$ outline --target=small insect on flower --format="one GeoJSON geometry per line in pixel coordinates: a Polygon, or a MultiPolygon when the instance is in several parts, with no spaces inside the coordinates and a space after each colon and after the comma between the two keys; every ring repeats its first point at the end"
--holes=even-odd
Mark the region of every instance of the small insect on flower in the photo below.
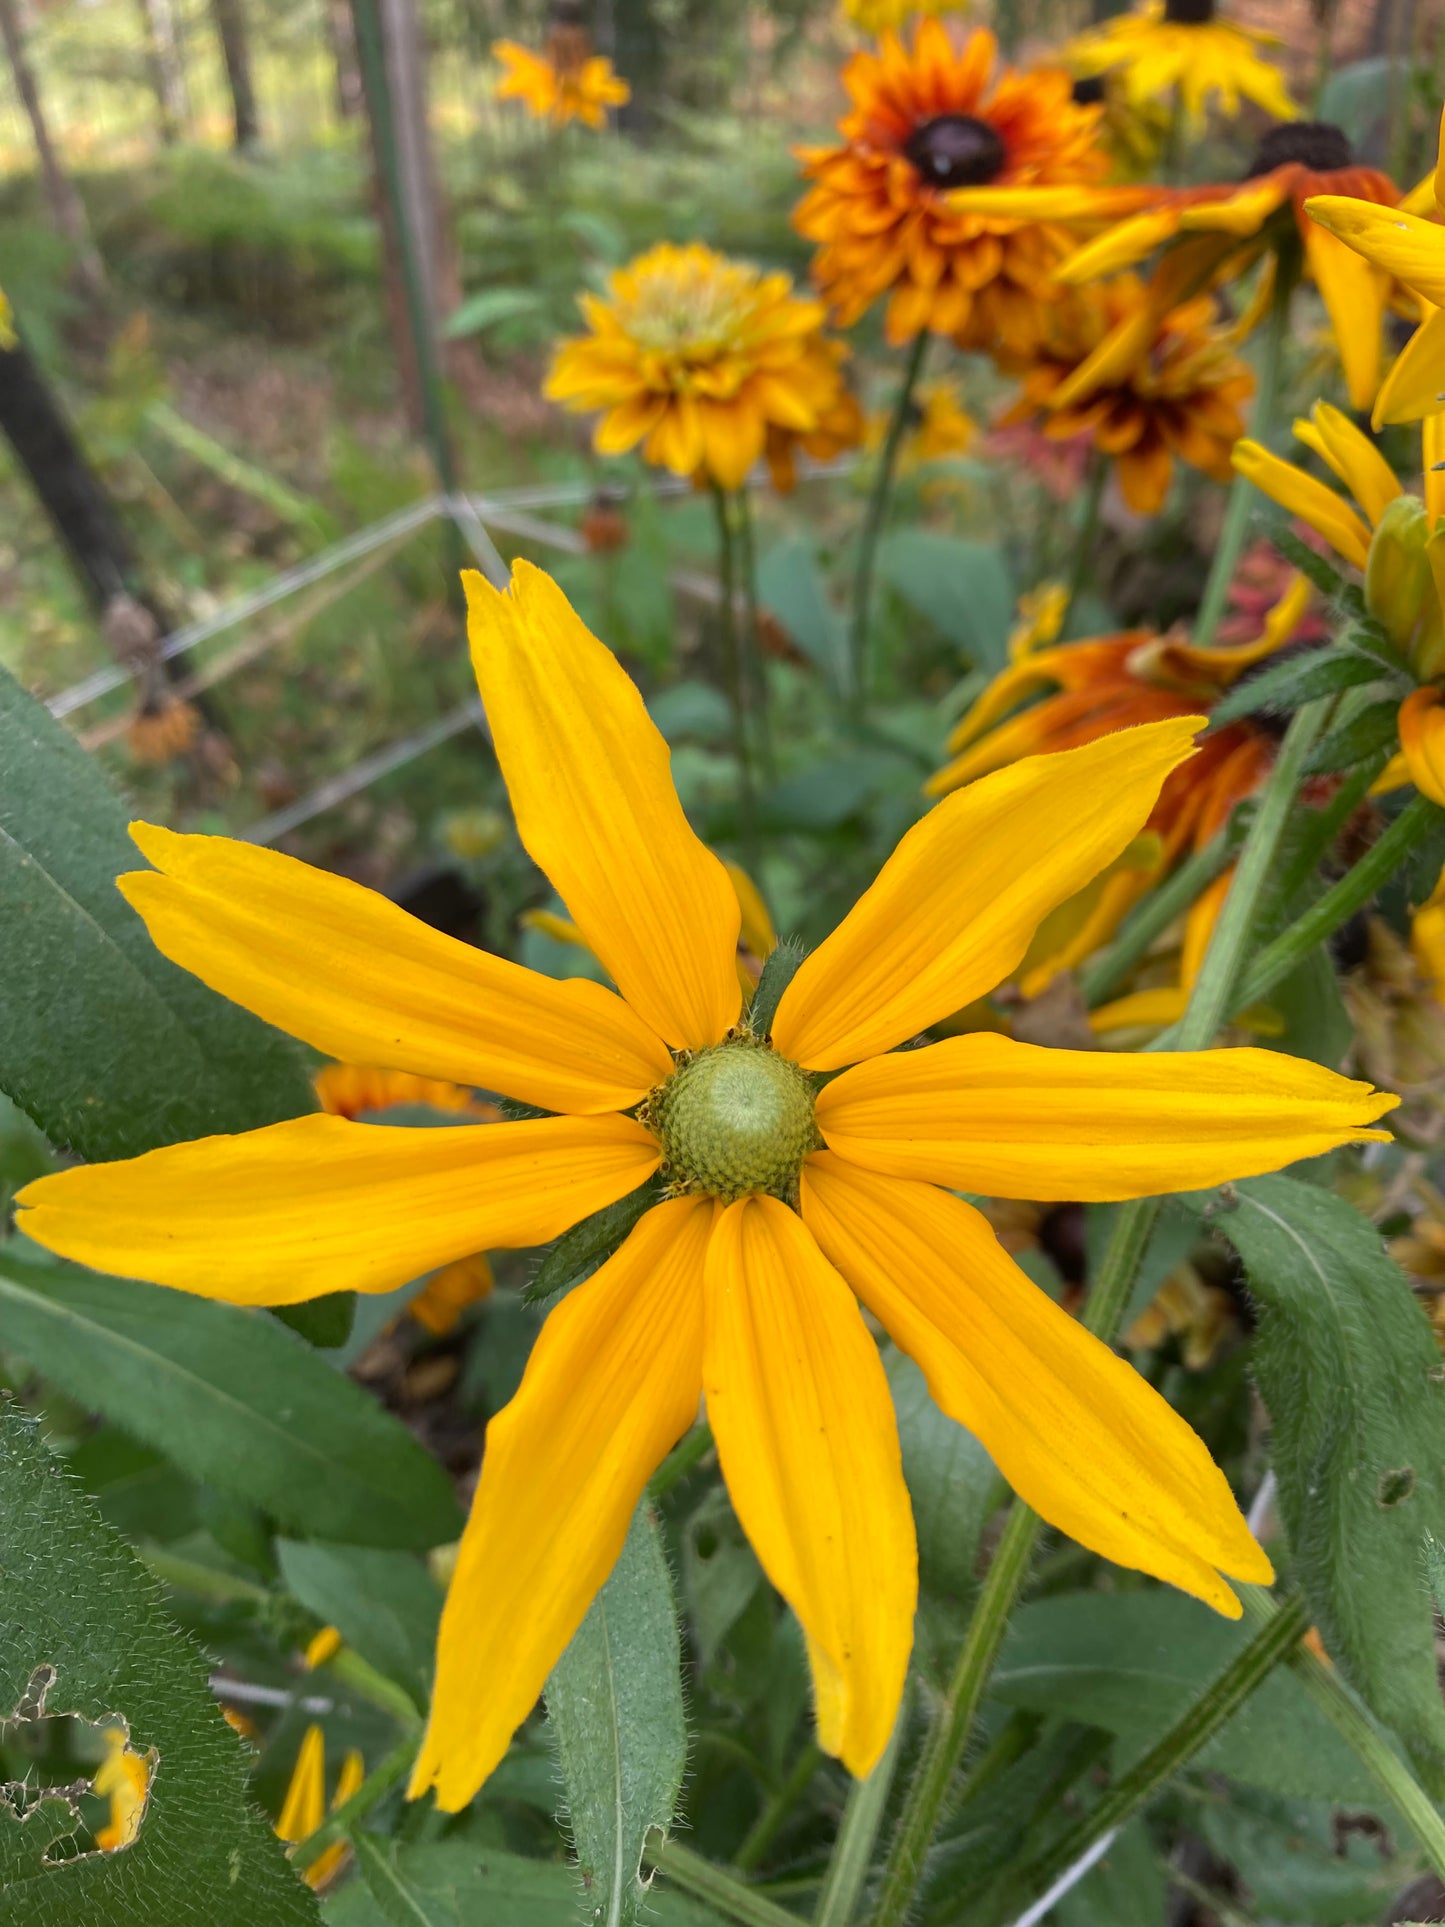
{"type": "Polygon", "coordinates": [[[494,1769],[617,1558],[646,1481],[705,1404],[736,1516],[806,1633],[821,1744],[861,1777],[877,1763],[898,1716],[917,1602],[916,1544],[888,1380],[858,1302],[922,1365],[940,1407],[974,1431],[1023,1497],[1081,1543],[1239,1615],[1223,1573],[1264,1583],[1272,1572],[1202,1441],[1147,1383],[1025,1277],[960,1193],[1099,1201],[1207,1186],[1365,1139],[1396,1100],[1309,1062],[1251,1049],[1133,1056],[1041,1048],[982,1033],[896,1049],[1012,975],[1042,919],[1117,858],[1145,824],[1170,773],[1191,758],[1199,716],[1177,716],[1001,770],[946,798],[906,834],[868,892],[791,977],[769,1021],[749,1024],[736,964],[743,906],[728,870],[691,830],[672,783],[668,749],[630,678],[544,574],[520,562],[507,593],[466,575],[474,665],[521,838],[615,985],[547,978],[437,933],[355,883],[246,842],[133,826],[154,867],[120,880],[162,952],[238,1002],[331,1054],[491,1088],[551,1114],[524,1121],[414,1131],[317,1115],[45,1177],[20,1194],[24,1230],[50,1250],[119,1273],[245,1304],[297,1301],[345,1286],[378,1293],[474,1250],[534,1246],[640,1189],[643,1214],[613,1256],[550,1311],[514,1399],[490,1423],[480,1479],[443,1613],[431,1716],[410,1789],[459,1810],[494,1769]]]}

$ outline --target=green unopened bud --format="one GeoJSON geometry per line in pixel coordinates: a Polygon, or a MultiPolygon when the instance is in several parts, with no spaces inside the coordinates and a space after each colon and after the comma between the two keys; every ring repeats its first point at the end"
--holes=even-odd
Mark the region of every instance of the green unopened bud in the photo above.
{"type": "Polygon", "coordinates": [[[1430,525],[1424,503],[1413,495],[1400,495],[1385,508],[1373,536],[1365,573],[1365,601],[1370,614],[1383,625],[1394,644],[1410,661],[1420,678],[1430,680],[1445,668],[1445,619],[1427,551],[1430,525]]]}

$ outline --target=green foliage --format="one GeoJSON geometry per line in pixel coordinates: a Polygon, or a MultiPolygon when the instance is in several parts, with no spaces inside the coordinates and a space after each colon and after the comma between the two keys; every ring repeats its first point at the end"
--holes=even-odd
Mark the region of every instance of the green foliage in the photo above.
{"type": "Polygon", "coordinates": [[[888,535],[879,548],[880,575],[911,609],[928,620],[976,666],[993,671],[1005,664],[1007,637],[1013,621],[1015,589],[1007,560],[998,546],[918,528],[905,528],[888,535]]]}
{"type": "Polygon", "coordinates": [[[635,1516],[618,1562],[548,1681],[545,1698],[562,1775],[567,1816],[585,1899],[583,1918],[599,1927],[631,1927],[645,1906],[648,1893],[640,1862],[653,1834],[665,1834],[673,1819],[687,1757],[677,1625],[670,1581],[657,1527],[644,1503],[635,1516]]]}
{"type": "Polygon", "coordinates": [[[398,1422],[279,1323],[237,1307],[22,1254],[15,1246],[0,1248],[0,1326],[6,1351],[25,1358],[50,1381],[217,1488],[265,1509],[285,1526],[319,1536],[376,1545],[427,1546],[454,1535],[458,1518],[446,1478],[398,1422]]]}
{"type": "Polygon", "coordinates": [[[777,944],[765,961],[759,981],[748,1011],[748,1023],[756,1035],[766,1037],[770,1032],[783,995],[806,955],[804,945],[795,940],[785,940],[777,944]]]}
{"type": "Polygon", "coordinates": [[[1397,742],[1399,699],[1395,697],[1372,702],[1351,714],[1319,742],[1310,757],[1307,768],[1309,774],[1325,774],[1348,770],[1381,751],[1392,748],[1397,742]]]}
{"type": "Polygon", "coordinates": [[[659,1180],[651,1178],[626,1197],[587,1216],[549,1246],[522,1295],[528,1304],[545,1302],[589,1277],[616,1251],[642,1217],[663,1195],[659,1180]]]}
{"type": "Polygon", "coordinates": [[[1327,648],[1287,659],[1236,685],[1210,710],[1210,729],[1218,729],[1243,716],[1263,713],[1288,715],[1308,701],[1380,679],[1381,667],[1377,659],[1342,648],[1327,648]]]}
{"type": "Polygon", "coordinates": [[[364,1546],[318,1544],[281,1539],[276,1548],[282,1576],[293,1597],[325,1623],[335,1626],[345,1643],[382,1674],[404,1688],[420,1711],[426,1709],[442,1596],[421,1563],[404,1552],[364,1546]]]}
{"type": "Polygon", "coordinates": [[[317,1918],[314,1900],[287,1866],[267,1824],[246,1798],[242,1749],[210,1695],[203,1656],[167,1624],[151,1580],[65,1471],[46,1454],[32,1425],[0,1405],[0,1705],[7,1713],[25,1701],[38,1668],[54,1669],[43,1707],[46,1717],[68,1714],[96,1723],[125,1719],[134,1751],[156,1755],[147,1801],[135,1842],[120,1852],[63,1859],[54,1851],[77,1823],[69,1803],[47,1798],[29,1818],[16,1817],[14,1787],[0,1789],[0,1921],[7,1927],[69,1927],[100,1921],[115,1927],[303,1927],[317,1918]]]}
{"type": "Polygon", "coordinates": [[[1378,1231],[1346,1202],[1318,1186],[1278,1175],[1229,1187],[1204,1208],[1215,1228],[1237,1249],[1260,1309],[1253,1368],[1270,1417],[1280,1506],[1298,1576],[1328,1650],[1381,1718],[1401,1736],[1430,1785],[1445,1788],[1445,1716],[1436,1681],[1432,1605],[1421,1561],[1425,1537],[1445,1520],[1445,1383],[1433,1337],[1401,1271],[1383,1252],[1378,1231]]]}
{"type": "Polygon", "coordinates": [[[164,959],[113,884],[117,873],[145,866],[125,832],[125,815],[91,760],[48,713],[0,670],[0,1037],[0,1084],[59,1145],[69,1145],[88,1158],[120,1158],[181,1139],[260,1126],[316,1108],[306,1079],[289,1042],[164,959]]]}
{"type": "Polygon", "coordinates": [[[844,619],[830,598],[814,542],[802,535],[791,535],[771,546],[758,562],[758,590],[760,602],[782,624],[790,639],[818,670],[835,694],[847,693],[849,669],[844,619]]]}

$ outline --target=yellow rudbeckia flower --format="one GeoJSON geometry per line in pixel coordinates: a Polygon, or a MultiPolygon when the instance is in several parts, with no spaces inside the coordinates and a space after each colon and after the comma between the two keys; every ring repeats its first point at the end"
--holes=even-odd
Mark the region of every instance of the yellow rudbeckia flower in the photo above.
{"type": "Polygon", "coordinates": [[[493,44],[492,55],[504,69],[493,90],[497,99],[520,99],[534,118],[549,119],[558,127],[577,119],[595,130],[605,126],[608,108],[625,104],[631,97],[630,85],[614,73],[610,59],[592,53],[585,37],[573,32],[552,35],[546,53],[538,54],[516,42],[502,38],[493,44]]]}
{"type": "Polygon", "coordinates": [[[908,1663],[917,1586],[914,1533],[887,1381],[858,1299],[923,1367],[942,1409],[977,1433],[1021,1495],[1083,1544],[1238,1614],[1222,1573],[1265,1582],[1271,1570],[1201,1441],[1149,1385],[1022,1275],[956,1188],[1026,1198],[1115,1199],[1213,1184],[1361,1139],[1395,1100],[1307,1062],[1251,1050],[1131,1057],[1039,1049],[985,1034],[896,1049],[1014,972],[1039,921],[1131,843],[1170,771],[1190,755],[1198,718],[1175,718],[1002,770],[947,798],[907,833],[871,888],[786,985],[766,1036],[746,1028],[735,961],[741,907],[727,870],[690,830],[671,781],[668,750],[628,676],[544,574],[520,562],[507,594],[467,575],[474,664],[520,835],[618,988],[545,978],[435,932],[356,884],[251,844],[135,826],[156,868],[121,881],[162,951],[225,994],[331,1054],[490,1087],[557,1114],[517,1123],[411,1131],[317,1115],[42,1178],[21,1195],[27,1233],[76,1260],[244,1304],[296,1300],[346,1284],[377,1292],[471,1249],[539,1244],[662,1172],[667,1187],[613,1256],[548,1315],[516,1397],[495,1419],[442,1620],[432,1712],[410,1789],[459,1810],[494,1769],[615,1561],[649,1476],[706,1405],[725,1479],[742,1526],[807,1633],[821,1744],[860,1776],[874,1767],[894,1725],[908,1663]]]}
{"type": "Polygon", "coordinates": [[[1445,224],[1445,115],[1442,111],[1439,154],[1435,171],[1396,209],[1381,207],[1371,202],[1338,195],[1318,195],[1304,202],[1306,214],[1374,266],[1413,292],[1422,304],[1422,322],[1392,367],[1375,402],[1373,425],[1411,421],[1445,410],[1445,224]],[[1432,200],[1437,219],[1423,218],[1423,209],[1432,200]]]}
{"type": "Polygon", "coordinates": [[[1202,128],[1209,103],[1217,100],[1221,114],[1233,119],[1248,100],[1278,120],[1291,120],[1299,113],[1279,70],[1261,57],[1258,48],[1279,44],[1277,37],[1215,16],[1213,0],[1146,0],[1142,8],[1110,18],[1075,38],[1062,49],[1066,65],[1083,78],[1118,71],[1129,103],[1138,109],[1163,96],[1177,96],[1195,132],[1202,128]]]}

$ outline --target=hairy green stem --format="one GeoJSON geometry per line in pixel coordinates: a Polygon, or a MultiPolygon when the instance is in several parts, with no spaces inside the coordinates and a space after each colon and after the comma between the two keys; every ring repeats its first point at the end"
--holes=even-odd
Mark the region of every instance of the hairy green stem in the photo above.
{"type": "Polygon", "coordinates": [[[1176,869],[1158,889],[1152,892],[1127,918],[1107,950],[1079,976],[1080,990],[1090,1009],[1102,1004],[1163,932],[1194,903],[1201,893],[1225,869],[1230,857],[1227,835],[1222,831],[1176,869]]]}
{"type": "Polygon", "coordinates": [[[799,1927],[799,1915],[784,1908],[670,1837],[659,1846],[645,1848],[643,1858],[650,1867],[662,1873],[679,1888],[710,1904],[720,1914],[744,1927],[799,1927]]]}
{"type": "Polygon", "coordinates": [[[288,1850],[288,1857],[298,1872],[307,1869],[330,1847],[340,1840],[397,1784],[409,1773],[417,1751],[416,1738],[408,1738],[387,1754],[349,1798],[332,1812],[314,1832],[288,1850]]]}
{"type": "Polygon", "coordinates": [[[908,1700],[906,1691],[890,1739],[880,1760],[866,1780],[853,1782],[832,1853],[814,1918],[815,1927],[850,1927],[865,1883],[893,1781],[907,1717],[908,1700]]]}
{"type": "Polygon", "coordinates": [[[1085,481],[1082,516],[1069,577],[1066,600],[1059,632],[1062,637],[1067,635],[1069,621],[1082,588],[1091,571],[1103,493],[1108,473],[1108,460],[1096,449],[1091,449],[1085,481]]]}
{"type": "Polygon", "coordinates": [[[1357,767],[1323,808],[1310,812],[1305,818],[1292,856],[1279,881],[1280,902],[1288,903],[1313,875],[1321,860],[1345,824],[1362,801],[1383,766],[1385,758],[1382,752],[1357,767]]]}
{"type": "Polygon", "coordinates": [[[703,1459],[713,1446],[713,1437],[706,1421],[697,1422],[660,1465],[647,1485],[647,1497],[656,1503],[663,1497],[703,1459]]]}
{"type": "Polygon", "coordinates": [[[1423,796],[1416,796],[1379,838],[1369,851],[1312,906],[1260,952],[1243,976],[1232,1000],[1236,1011],[1257,1002],[1285,978],[1321,943],[1359,911],[1402,865],[1438,813],[1437,806],[1423,796]]]}
{"type": "Polygon", "coordinates": [[[1018,1897],[1025,1900],[1045,1891],[1103,1835],[1123,1825],[1192,1758],[1209,1742],[1299,1641],[1309,1622],[1303,1601],[1297,1597],[1275,1611],[1225,1669],[1215,1677],[1160,1739],[1112,1785],[1089,1811],[1019,1875],[1018,1897]]]}
{"type": "MultiPolygon", "coordinates": [[[[1382,1790],[1409,1825],[1435,1873],[1445,1879],[1445,1820],[1403,1758],[1394,1739],[1332,1667],[1304,1645],[1297,1644],[1289,1656],[1290,1668],[1376,1780],[1382,1790]]],[[[1284,1611],[1262,1587],[1240,1586],[1246,1616],[1261,1626],[1271,1623],[1284,1611]]]]}
{"type": "Polygon", "coordinates": [[[764,779],[770,783],[777,779],[770,710],[770,683],[761,637],[754,523],[750,495],[745,487],[732,493],[730,504],[735,520],[739,563],[745,619],[745,672],[750,679],[757,726],[757,740],[764,779]]]}
{"type": "Polygon", "coordinates": [[[733,1868],[740,1873],[749,1873],[756,1869],[815,1776],[825,1757],[814,1741],[808,1740],[782,1783],[767,1801],[733,1859],[733,1868]]]}
{"type": "Polygon", "coordinates": [[[898,455],[908,426],[913,396],[926,356],[929,338],[926,328],[914,338],[873,480],[858,552],[849,638],[850,684],[850,708],[856,718],[864,712],[867,693],[868,640],[877,549],[885,521],[898,455]]]}
{"type": "Polygon", "coordinates": [[[738,768],[740,838],[750,870],[756,866],[756,808],[749,711],[737,623],[737,558],[728,500],[723,490],[714,484],[713,495],[718,537],[720,586],[719,618],[724,680],[732,716],[734,752],[738,768]]]}
{"type": "Polygon", "coordinates": [[[1021,1501],[1014,1502],[979,1595],[947,1691],[936,1713],[909,1786],[871,1919],[872,1927],[896,1927],[907,1918],[954,1777],[966,1747],[1011,1615],[1025,1581],[1043,1521],[1021,1501]]]}
{"type": "MultiPolygon", "coordinates": [[[[1193,632],[1193,645],[1202,648],[1212,647],[1244,544],[1253,503],[1253,487],[1237,474],[1231,484],[1223,524],[1193,632]]],[[[1296,275],[1283,259],[1277,259],[1275,284],[1268,317],[1259,381],[1250,421],[1250,437],[1265,442],[1272,425],[1280,379],[1284,342],[1288,334],[1291,300],[1296,275]]]]}

